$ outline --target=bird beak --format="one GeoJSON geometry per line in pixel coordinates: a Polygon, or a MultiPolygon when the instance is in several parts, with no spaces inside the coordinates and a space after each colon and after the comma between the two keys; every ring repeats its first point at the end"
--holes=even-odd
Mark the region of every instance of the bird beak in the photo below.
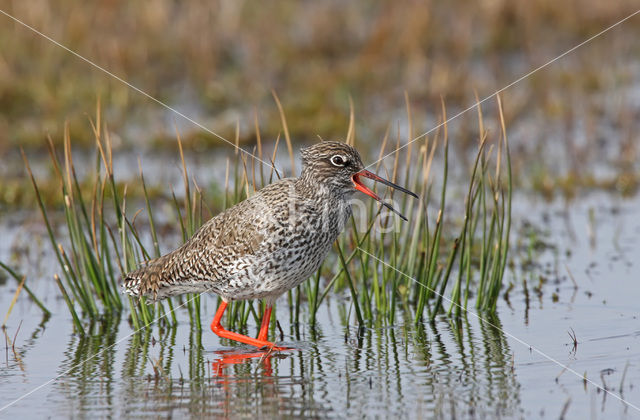
{"type": "Polygon", "coordinates": [[[367,170],[363,169],[351,177],[353,183],[355,188],[356,189],[375,199],[390,210],[399,215],[403,220],[407,221],[407,219],[400,213],[387,203],[382,201],[382,199],[370,189],[361,182],[360,177],[364,177],[369,178],[391,187],[416,198],[420,198],[416,194],[387,180],[386,180],[367,170]]]}

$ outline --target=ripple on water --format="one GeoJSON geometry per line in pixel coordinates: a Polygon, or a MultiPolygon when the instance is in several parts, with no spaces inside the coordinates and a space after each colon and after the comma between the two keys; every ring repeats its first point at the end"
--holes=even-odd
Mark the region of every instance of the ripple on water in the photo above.
{"type": "MultiPolygon", "coordinates": [[[[640,241],[639,199],[615,203],[616,213],[585,200],[557,213],[546,204],[529,204],[525,209],[531,217],[547,212],[546,221],[530,220],[547,228],[545,240],[555,245],[535,253],[536,260],[529,270],[510,272],[507,278],[515,284],[508,302],[500,301],[497,316],[482,315],[484,322],[472,315],[455,322],[443,316],[417,325],[400,310],[396,326],[357,329],[344,319],[349,303],[333,298],[321,307],[317,327],[289,325],[289,312],[285,305],[277,307],[278,317],[286,333],[285,342],[298,348],[268,357],[241,357],[256,351],[221,341],[209,331],[190,330],[187,312],[178,312],[179,326],[171,329],[153,328],[133,335],[127,320],[116,318],[91,326],[89,337],[75,336],[64,303],[56,298],[48,270],[56,262],[43,257],[42,275],[29,283],[44,295],[53,316],[45,321],[27,299],[19,299],[7,323],[7,336],[13,339],[19,323],[23,322],[16,340],[16,357],[8,346],[0,373],[1,407],[62,373],[60,378],[8,408],[6,416],[65,417],[82,415],[104,417],[210,416],[361,417],[366,416],[512,418],[558,415],[570,397],[568,415],[581,419],[594,413],[603,418],[617,417],[633,409],[583,383],[581,374],[633,403],[640,400],[638,305],[640,297],[634,267],[640,241]],[[508,334],[534,346],[576,372],[577,376],[522,344],[508,334]],[[574,351],[567,332],[573,328],[579,341],[574,351]],[[575,291],[567,269],[579,287],[575,291]]],[[[16,285],[9,280],[0,286],[0,307],[7,307],[16,285]]],[[[214,298],[203,299],[203,313],[213,313],[214,298]]],[[[514,267],[522,267],[518,253],[514,267]]],[[[594,203],[601,203],[604,198],[595,196],[594,203]]]]}

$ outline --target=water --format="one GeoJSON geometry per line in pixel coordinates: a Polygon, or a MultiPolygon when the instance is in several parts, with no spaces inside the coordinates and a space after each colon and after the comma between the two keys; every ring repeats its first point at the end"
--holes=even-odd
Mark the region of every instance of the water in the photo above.
{"type": "MultiPolygon", "coordinates": [[[[7,238],[0,246],[0,260],[11,260],[30,272],[29,284],[54,314],[46,320],[23,292],[7,321],[6,338],[16,343],[5,348],[0,373],[0,404],[2,417],[218,417],[373,417],[398,416],[414,418],[558,418],[564,411],[566,418],[640,418],[640,359],[639,297],[635,267],[640,244],[640,198],[624,200],[602,193],[591,193],[575,202],[550,204],[522,196],[516,196],[513,262],[505,279],[515,286],[500,302],[496,316],[471,313],[456,323],[445,317],[414,326],[410,310],[400,307],[396,326],[358,329],[347,298],[334,295],[322,304],[315,329],[304,320],[298,325],[292,324],[285,298],[275,309],[285,334],[283,343],[296,348],[266,357],[247,348],[220,339],[206,328],[215,310],[215,298],[203,298],[203,331],[191,329],[185,309],[178,309],[179,326],[165,331],[156,326],[135,334],[125,316],[87,325],[92,334],[84,339],[73,333],[70,317],[51,276],[57,267],[47,245],[35,240],[43,229],[36,223],[15,224],[16,219],[2,219],[7,238]],[[574,347],[569,332],[574,330],[578,343],[574,347]]],[[[7,278],[0,286],[0,316],[5,314],[16,288],[16,281],[7,278]]],[[[256,333],[254,326],[245,333],[256,333]]]]}

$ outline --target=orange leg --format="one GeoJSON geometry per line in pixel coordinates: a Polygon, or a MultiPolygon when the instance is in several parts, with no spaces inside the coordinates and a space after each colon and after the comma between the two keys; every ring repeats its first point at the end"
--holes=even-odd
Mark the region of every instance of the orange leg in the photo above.
{"type": "Polygon", "coordinates": [[[260,331],[257,339],[262,341],[267,340],[268,336],[268,332],[271,316],[272,310],[272,306],[270,305],[265,308],[265,311],[262,320],[260,331]]]}
{"type": "Polygon", "coordinates": [[[269,307],[265,312],[265,318],[263,318],[261,331],[258,339],[257,339],[229,331],[224,329],[220,323],[223,314],[227,306],[227,302],[223,301],[218,308],[218,309],[211,324],[211,330],[217,335],[221,337],[247,344],[260,348],[263,347],[269,347],[279,351],[282,348],[275,347],[275,344],[266,340],[266,329],[263,337],[262,329],[264,329],[265,323],[264,319],[267,319],[266,325],[268,328],[268,320],[270,318],[271,308],[269,307]],[[267,318],[266,316],[268,311],[269,317],[267,318]]]}

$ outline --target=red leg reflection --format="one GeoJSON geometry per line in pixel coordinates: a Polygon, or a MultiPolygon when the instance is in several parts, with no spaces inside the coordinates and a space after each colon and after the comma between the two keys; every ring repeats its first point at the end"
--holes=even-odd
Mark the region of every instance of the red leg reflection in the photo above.
{"type": "Polygon", "coordinates": [[[264,376],[272,376],[272,370],[270,358],[273,356],[273,350],[246,353],[218,352],[222,357],[212,362],[212,367],[214,375],[220,377],[226,377],[223,370],[227,365],[240,364],[245,362],[246,360],[254,358],[261,358],[263,363],[264,376]]]}

